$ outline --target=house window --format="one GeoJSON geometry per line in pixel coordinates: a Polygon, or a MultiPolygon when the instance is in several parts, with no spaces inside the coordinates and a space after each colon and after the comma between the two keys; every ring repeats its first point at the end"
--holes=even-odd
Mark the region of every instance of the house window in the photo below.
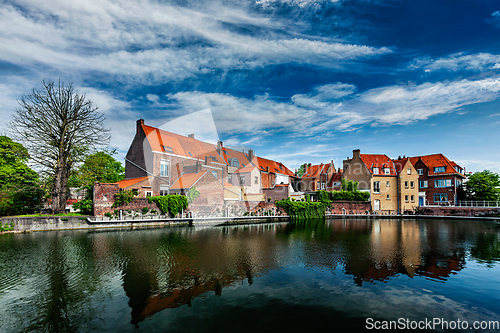
{"type": "Polygon", "coordinates": [[[414,188],[414,181],[411,181],[410,183],[410,187],[413,188],[414,188]]]}
{"type": "Polygon", "coordinates": [[[160,196],[164,196],[168,194],[168,187],[166,186],[160,185],[160,196]]]}
{"type": "Polygon", "coordinates": [[[380,192],[380,182],[378,181],[374,181],[376,182],[373,182],[374,193],[375,193],[379,194],[380,192]]]}
{"type": "Polygon", "coordinates": [[[374,200],[374,208],[372,208],[376,211],[380,210],[380,200],[374,200]]]}
{"type": "Polygon", "coordinates": [[[455,185],[456,187],[460,187],[462,184],[460,180],[456,180],[455,185]]]}
{"type": "Polygon", "coordinates": [[[390,175],[390,170],[391,169],[387,168],[382,169],[384,170],[384,174],[388,175],[389,173],[390,175]]]}
{"type": "Polygon", "coordinates": [[[419,187],[422,188],[427,188],[428,186],[428,181],[426,180],[424,181],[419,181],[419,187]]]}
{"type": "Polygon", "coordinates": [[[409,195],[405,195],[405,202],[409,202],[409,195]]]}
{"type": "Polygon", "coordinates": [[[274,186],[275,185],[275,181],[273,179],[271,182],[271,186],[274,186]]]}
{"type": "Polygon", "coordinates": [[[444,179],[442,180],[435,180],[435,184],[434,186],[439,188],[440,187],[450,187],[452,186],[451,179],[444,179]]]}
{"type": "Polygon", "coordinates": [[[379,174],[379,168],[378,167],[374,167],[373,170],[373,174],[379,174]]]}
{"type": "Polygon", "coordinates": [[[254,178],[254,184],[258,184],[258,178],[256,175],[254,178]]]}
{"type": "Polygon", "coordinates": [[[231,166],[238,167],[239,167],[239,163],[238,159],[234,158],[232,158],[230,164],[231,162],[231,166]]]}
{"type": "Polygon", "coordinates": [[[445,172],[445,166],[440,166],[442,167],[434,167],[434,172],[436,173],[440,173],[445,172]]]}
{"type": "Polygon", "coordinates": [[[163,148],[165,152],[174,153],[173,149],[172,148],[167,146],[163,146],[163,148]]]}
{"type": "Polygon", "coordinates": [[[406,181],[405,182],[405,188],[406,188],[410,187],[408,186],[409,184],[408,183],[410,182],[406,181]]]}
{"type": "Polygon", "coordinates": [[[146,191],[145,193],[146,197],[152,197],[152,191],[146,191]]]}
{"type": "Polygon", "coordinates": [[[228,183],[232,184],[232,174],[228,174],[228,175],[227,179],[228,183]]]}
{"type": "Polygon", "coordinates": [[[321,189],[324,190],[325,190],[326,186],[326,184],[327,183],[323,182],[321,184],[321,189]]]}
{"type": "Polygon", "coordinates": [[[390,194],[387,194],[386,199],[386,200],[390,200],[390,194]]]}
{"type": "Polygon", "coordinates": [[[411,173],[411,168],[408,168],[407,170],[407,174],[410,175],[411,173]]]}
{"type": "Polygon", "coordinates": [[[387,181],[386,183],[386,187],[390,187],[390,181],[387,181]]]}
{"type": "Polygon", "coordinates": [[[319,189],[320,187],[320,182],[317,182],[316,185],[316,189],[319,189]]]}
{"type": "Polygon", "coordinates": [[[245,178],[246,177],[242,176],[240,178],[240,184],[243,185],[245,184],[245,178]]]}
{"type": "Polygon", "coordinates": [[[434,197],[434,202],[447,202],[448,200],[448,195],[446,194],[435,194],[434,197]]]}
{"type": "Polygon", "coordinates": [[[423,175],[423,169],[417,169],[417,171],[419,175],[423,175]]]}
{"type": "Polygon", "coordinates": [[[217,171],[211,171],[211,172],[216,179],[218,176],[218,175],[217,171]]]}
{"type": "Polygon", "coordinates": [[[415,202],[415,196],[413,195],[411,195],[411,202],[415,202]]]}
{"type": "Polygon", "coordinates": [[[169,164],[168,160],[163,160],[163,158],[160,162],[160,176],[164,177],[168,177],[169,175],[169,164]]]}

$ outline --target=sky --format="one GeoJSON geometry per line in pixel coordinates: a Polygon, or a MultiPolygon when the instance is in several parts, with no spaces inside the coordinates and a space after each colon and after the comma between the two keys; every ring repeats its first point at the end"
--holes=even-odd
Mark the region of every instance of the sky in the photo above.
{"type": "MultiPolygon", "coordinates": [[[[56,0],[0,0],[0,118],[7,122],[12,116],[21,97],[40,87],[43,79],[71,83],[106,115],[105,126],[111,130],[111,146],[118,150],[117,159],[122,161],[135,133],[135,121],[143,118],[146,124],[159,127],[167,123],[169,130],[186,135],[194,132],[196,138],[205,139],[207,129],[216,128],[217,136],[227,146],[244,146],[254,149],[257,155],[282,162],[292,170],[304,163],[327,163],[332,160],[338,169],[355,148],[366,154],[385,154],[392,158],[442,153],[471,172],[488,169],[500,174],[500,2],[496,0],[412,1],[361,0],[357,1],[287,0],[232,1],[92,0],[80,1],[56,0]]],[[[0,122],[0,132],[9,135],[7,127],[0,122]]]]}

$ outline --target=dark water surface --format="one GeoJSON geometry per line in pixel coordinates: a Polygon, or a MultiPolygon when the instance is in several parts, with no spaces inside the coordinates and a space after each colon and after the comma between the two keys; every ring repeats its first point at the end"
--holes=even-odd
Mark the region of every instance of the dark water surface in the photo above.
{"type": "Polygon", "coordinates": [[[325,221],[309,221],[297,224],[289,223],[204,228],[172,227],[154,229],[46,232],[0,236],[0,332],[88,332],[92,331],[137,332],[207,331],[220,332],[257,332],[364,331],[369,317],[374,321],[421,321],[436,318],[447,321],[466,321],[470,327],[474,321],[500,321],[500,227],[488,222],[445,221],[347,220],[334,219],[325,221]]]}

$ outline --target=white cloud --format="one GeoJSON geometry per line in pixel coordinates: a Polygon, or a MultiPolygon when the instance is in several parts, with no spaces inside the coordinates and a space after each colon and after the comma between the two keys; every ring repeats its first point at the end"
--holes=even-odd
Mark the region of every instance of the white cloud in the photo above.
{"type": "Polygon", "coordinates": [[[492,17],[488,19],[486,19],[486,22],[491,24],[497,28],[500,28],[500,11],[496,11],[491,14],[492,17]]]}
{"type": "Polygon", "coordinates": [[[478,71],[486,71],[500,68],[500,55],[485,53],[480,53],[468,55],[463,53],[455,53],[457,54],[452,54],[446,57],[436,59],[428,58],[423,58],[415,59],[410,66],[411,69],[423,68],[427,72],[432,72],[440,70],[455,71],[463,70],[478,71]]]}
{"type": "Polygon", "coordinates": [[[227,94],[218,94],[198,92],[184,92],[167,95],[168,98],[175,102],[178,109],[187,110],[196,110],[207,108],[212,110],[219,131],[225,133],[254,133],[262,130],[271,131],[288,131],[300,136],[310,136],[329,130],[352,131],[364,125],[378,126],[391,125],[404,125],[429,118],[433,116],[459,110],[463,106],[491,101],[500,96],[500,78],[496,77],[475,81],[465,80],[453,82],[426,83],[414,86],[391,86],[374,89],[355,95],[350,94],[348,99],[340,102],[336,99],[339,95],[333,87],[345,87],[348,94],[355,90],[354,86],[339,83],[318,87],[310,94],[294,95],[289,102],[277,102],[266,96],[256,96],[252,99],[237,97],[227,94]]]}
{"type": "Polygon", "coordinates": [[[225,70],[247,68],[298,61],[310,64],[339,68],[344,62],[390,53],[391,49],[356,45],[325,40],[321,41],[275,33],[276,27],[284,31],[289,23],[272,20],[268,17],[251,14],[242,8],[230,7],[221,3],[200,4],[193,8],[174,6],[146,0],[139,1],[125,0],[117,3],[109,0],[99,1],[71,2],[60,0],[37,1],[31,0],[16,1],[16,6],[6,4],[0,8],[0,60],[34,68],[45,65],[67,73],[91,72],[95,71],[116,76],[123,80],[143,82],[170,80],[181,80],[194,75],[206,73],[218,69],[225,70]],[[263,36],[250,36],[231,31],[224,24],[245,24],[266,31],[263,36]]]}

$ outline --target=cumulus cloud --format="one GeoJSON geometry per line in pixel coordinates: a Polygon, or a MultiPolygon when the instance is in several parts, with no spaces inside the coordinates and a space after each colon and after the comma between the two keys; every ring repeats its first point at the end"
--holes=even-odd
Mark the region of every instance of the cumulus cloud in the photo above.
{"type": "Polygon", "coordinates": [[[301,135],[315,135],[321,132],[330,130],[351,131],[366,125],[374,126],[405,125],[437,115],[455,111],[467,105],[492,101],[500,96],[500,77],[495,77],[476,81],[466,80],[451,82],[426,83],[413,86],[390,86],[368,90],[359,94],[353,94],[356,88],[352,85],[339,83],[317,87],[311,94],[294,95],[289,102],[277,102],[264,95],[256,96],[252,99],[237,97],[227,94],[220,94],[197,92],[182,92],[166,96],[180,109],[191,110],[210,108],[214,115],[218,130],[224,133],[250,133],[258,131],[286,131],[301,135]],[[339,97],[350,97],[339,102],[339,97]]]}
{"type": "Polygon", "coordinates": [[[500,68],[500,55],[485,53],[472,54],[468,55],[463,53],[456,53],[448,56],[436,59],[426,58],[415,59],[410,65],[410,69],[419,69],[423,68],[426,72],[432,72],[440,70],[444,70],[453,72],[461,70],[476,71],[482,71],[498,69],[500,68]]]}

